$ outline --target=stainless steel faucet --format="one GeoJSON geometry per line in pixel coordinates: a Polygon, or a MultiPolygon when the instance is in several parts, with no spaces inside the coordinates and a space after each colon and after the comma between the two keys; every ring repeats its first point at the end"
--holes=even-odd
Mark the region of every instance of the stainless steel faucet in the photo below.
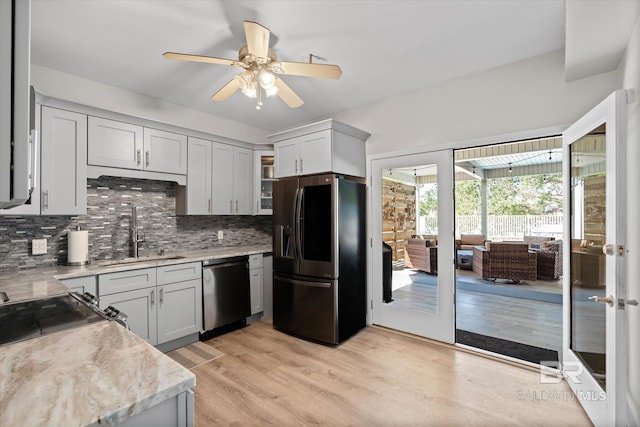
{"type": "Polygon", "coordinates": [[[134,205],[132,205],[131,222],[131,238],[133,249],[133,257],[138,259],[138,244],[144,242],[144,238],[140,238],[138,230],[137,215],[137,207],[134,205]]]}

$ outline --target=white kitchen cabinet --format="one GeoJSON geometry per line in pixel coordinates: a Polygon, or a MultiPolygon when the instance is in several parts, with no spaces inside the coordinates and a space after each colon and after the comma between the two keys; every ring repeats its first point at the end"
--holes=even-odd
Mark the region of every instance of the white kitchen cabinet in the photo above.
{"type": "Polygon", "coordinates": [[[119,310],[127,316],[127,323],[131,331],[145,340],[154,346],[158,344],[157,331],[157,297],[157,291],[154,285],[154,287],[116,293],[109,295],[100,295],[99,302],[100,307],[104,309],[109,306],[112,306],[119,310]]]}
{"type": "Polygon", "coordinates": [[[273,313],[273,255],[265,255],[263,258],[263,306],[264,306],[262,318],[268,318],[272,317],[273,313]]]}
{"type": "Polygon", "coordinates": [[[188,137],[187,185],[176,188],[176,210],[177,214],[198,215],[207,215],[212,213],[212,154],[213,142],[197,138],[188,137]]]}
{"type": "Polygon", "coordinates": [[[209,214],[220,215],[251,214],[253,203],[253,150],[221,143],[190,137],[188,148],[188,164],[187,185],[178,187],[176,191],[176,214],[181,215],[205,215],[209,214]]]}
{"type": "Polygon", "coordinates": [[[94,274],[94,276],[88,276],[75,278],[63,279],[59,281],[69,288],[71,292],[76,292],[80,294],[87,292],[96,297],[97,297],[97,278],[94,274]]]}
{"type": "Polygon", "coordinates": [[[144,128],[144,170],[155,172],[178,174],[186,175],[187,171],[187,136],[150,128],[144,128]]]}
{"type": "Polygon", "coordinates": [[[274,143],[275,161],[275,178],[333,172],[348,175],[362,177],[366,176],[366,151],[365,142],[370,134],[331,119],[323,121],[290,129],[267,137],[274,143]]]}
{"type": "Polygon", "coordinates": [[[273,207],[273,182],[275,181],[274,174],[274,151],[259,150],[254,152],[254,186],[255,214],[260,215],[271,215],[273,207]]]}
{"type": "Polygon", "coordinates": [[[157,344],[162,344],[185,336],[190,334],[197,333],[202,329],[202,285],[201,280],[191,280],[187,281],[158,286],[157,340],[157,344]]]}
{"type": "Polygon", "coordinates": [[[262,312],[264,309],[263,284],[263,254],[256,254],[254,255],[250,255],[249,260],[250,290],[250,295],[251,315],[262,312]]]}
{"type": "Polygon", "coordinates": [[[88,116],[88,151],[87,164],[92,165],[130,169],[139,169],[142,164],[143,138],[143,127],[127,123],[95,117],[88,116]]]}
{"type": "Polygon", "coordinates": [[[187,171],[187,136],[109,119],[90,116],[88,128],[88,149],[87,164],[93,166],[139,170],[143,171],[185,175],[187,171]]]}
{"type": "Polygon", "coordinates": [[[212,213],[218,215],[241,214],[251,214],[253,205],[253,154],[251,150],[245,148],[214,142],[213,147],[212,176],[212,213]]]}
{"type": "Polygon", "coordinates": [[[197,334],[202,328],[202,296],[201,263],[193,262],[120,272],[103,274],[98,277],[101,309],[111,305],[128,316],[128,322],[132,331],[153,345],[160,345],[193,334],[197,334]]]}
{"type": "Polygon", "coordinates": [[[41,150],[41,214],[46,215],[67,215],[86,214],[86,195],[87,119],[86,115],[59,109],[43,106],[41,114],[41,150]]]}

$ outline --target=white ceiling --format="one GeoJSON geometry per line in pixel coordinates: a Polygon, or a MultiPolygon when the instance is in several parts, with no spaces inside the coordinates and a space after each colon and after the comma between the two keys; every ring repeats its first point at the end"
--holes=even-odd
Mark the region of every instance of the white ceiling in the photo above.
{"type": "MultiPolygon", "coordinates": [[[[559,49],[565,48],[565,6],[563,0],[264,0],[257,1],[240,0],[32,0],[32,61],[36,64],[147,95],[271,131],[326,117],[336,113],[412,90],[559,49]],[[301,108],[290,109],[279,99],[268,99],[261,111],[254,110],[255,102],[238,92],[225,102],[212,102],[209,97],[238,72],[237,67],[170,61],[161,57],[166,50],[236,59],[239,48],[245,45],[242,20],[253,20],[271,28],[272,44],[282,61],[306,61],[310,52],[342,67],[343,77],[338,81],[289,76],[283,78],[306,102],[301,108]]],[[[571,1],[572,10],[579,9],[584,2],[571,1]]],[[[572,62],[584,62],[588,49],[572,62]]],[[[567,34],[567,39],[578,44],[580,39],[567,34]]]]}
{"type": "Polygon", "coordinates": [[[210,1],[129,0],[32,0],[32,63],[172,102],[184,106],[272,131],[323,118],[339,112],[412,90],[563,48],[565,36],[564,0],[310,0],[210,1]],[[235,59],[239,48],[245,45],[242,20],[255,20],[272,30],[272,45],[282,61],[306,61],[310,52],[342,67],[343,75],[340,81],[284,76],[286,82],[306,103],[298,109],[290,109],[279,99],[269,98],[260,112],[254,109],[255,102],[238,92],[225,102],[213,102],[209,98],[239,70],[226,66],[165,60],[161,55],[165,50],[235,59]]]}

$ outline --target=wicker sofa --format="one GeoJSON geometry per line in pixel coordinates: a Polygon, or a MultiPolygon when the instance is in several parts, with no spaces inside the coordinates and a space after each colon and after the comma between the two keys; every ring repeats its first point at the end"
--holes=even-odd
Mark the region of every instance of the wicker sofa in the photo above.
{"type": "Polygon", "coordinates": [[[535,280],[537,277],[537,253],[529,249],[529,245],[525,243],[515,242],[496,242],[491,244],[487,247],[477,246],[473,247],[473,271],[485,279],[507,279],[516,282],[523,280],[535,280]]]}
{"type": "Polygon", "coordinates": [[[433,235],[424,235],[420,236],[415,236],[407,240],[405,247],[405,266],[423,271],[430,274],[437,274],[437,236],[433,235]]]}

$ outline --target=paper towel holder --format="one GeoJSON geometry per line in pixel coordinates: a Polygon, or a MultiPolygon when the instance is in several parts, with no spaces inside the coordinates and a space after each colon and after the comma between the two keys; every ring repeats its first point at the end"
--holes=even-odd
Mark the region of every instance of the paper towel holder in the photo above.
{"type": "Polygon", "coordinates": [[[67,261],[67,265],[80,266],[89,264],[88,249],[88,231],[81,229],[80,225],[77,225],[76,229],[68,231],[68,249],[67,253],[68,257],[67,261]],[[80,236],[73,237],[77,231],[80,236]],[[81,234],[82,230],[85,232],[81,234]]]}

